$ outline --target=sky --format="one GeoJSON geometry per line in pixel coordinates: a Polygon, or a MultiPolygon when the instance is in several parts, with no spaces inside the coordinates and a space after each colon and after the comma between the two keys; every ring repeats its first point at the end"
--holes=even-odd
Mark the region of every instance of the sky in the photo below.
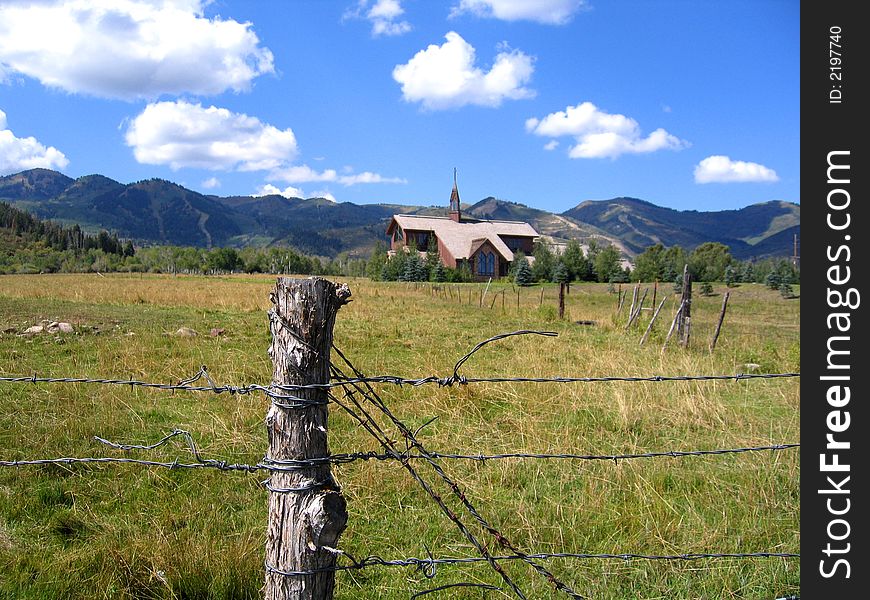
{"type": "Polygon", "coordinates": [[[124,183],[158,177],[203,193],[224,196],[281,193],[289,197],[325,197],[339,202],[447,205],[456,168],[462,202],[473,203],[489,196],[559,213],[583,201],[626,196],[681,210],[726,210],[772,200],[799,202],[799,2],[789,0],[296,0],[270,1],[232,0],[0,0],[0,176],[42,166],[74,177],[98,173],[124,183]]]}

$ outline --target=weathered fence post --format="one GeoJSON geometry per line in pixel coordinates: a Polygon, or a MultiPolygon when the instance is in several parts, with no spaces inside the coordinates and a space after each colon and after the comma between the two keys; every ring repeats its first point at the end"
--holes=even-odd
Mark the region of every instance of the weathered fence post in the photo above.
{"type": "Polygon", "coordinates": [[[662,353],[664,353],[674,331],[681,316],[684,305],[685,304],[681,303],[673,319],[667,335],[663,344],[662,349],[662,353]]]}
{"type": "Polygon", "coordinates": [[[327,437],[327,393],[325,389],[291,387],[327,383],[330,379],[330,356],[335,318],[338,309],[349,301],[350,289],[344,284],[336,284],[321,278],[295,279],[281,277],[270,297],[274,307],[268,312],[272,341],[269,352],[273,362],[273,399],[265,420],[269,445],[264,463],[276,467],[266,484],[269,491],[269,511],[265,558],[267,567],[264,594],[266,600],[332,600],[335,583],[335,554],[323,547],[334,548],[347,522],[346,503],[331,475],[329,461],[304,464],[297,462],[328,456],[327,437]],[[286,575],[278,572],[311,572],[304,575],[286,575]]]}
{"type": "Polygon", "coordinates": [[[677,331],[680,342],[685,349],[689,344],[691,321],[692,279],[687,265],[684,266],[681,300],[682,310],[677,331]]]}
{"type": "Polygon", "coordinates": [[[650,333],[654,323],[666,300],[667,300],[667,295],[661,302],[656,309],[650,321],[646,330],[639,343],[641,347],[645,342],[650,333]]]}
{"type": "Polygon", "coordinates": [[[564,320],[565,306],[565,293],[567,285],[566,283],[560,282],[559,287],[559,318],[564,320]]]}
{"type": "Polygon", "coordinates": [[[724,319],[726,311],[728,301],[730,296],[730,292],[726,292],[723,298],[723,302],[717,325],[714,332],[709,348],[711,353],[714,351],[720,332],[724,319]]]}

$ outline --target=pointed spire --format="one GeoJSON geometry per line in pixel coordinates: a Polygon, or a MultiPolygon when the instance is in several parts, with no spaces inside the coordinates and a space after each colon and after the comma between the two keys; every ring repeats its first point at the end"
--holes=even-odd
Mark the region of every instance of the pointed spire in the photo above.
{"type": "Polygon", "coordinates": [[[454,167],[454,185],[450,196],[449,215],[451,219],[457,222],[461,222],[461,213],[460,200],[457,182],[457,169],[454,167]]]}

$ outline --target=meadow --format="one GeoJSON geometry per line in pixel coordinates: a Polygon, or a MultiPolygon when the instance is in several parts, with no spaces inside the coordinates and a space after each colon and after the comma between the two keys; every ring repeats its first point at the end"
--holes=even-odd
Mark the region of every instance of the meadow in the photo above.
{"type": "MultiPolygon", "coordinates": [[[[484,338],[520,329],[555,330],[559,337],[517,336],[487,345],[462,366],[465,377],[590,377],[799,372],[800,368],[800,302],[754,283],[734,287],[716,352],[707,349],[726,288],[716,284],[713,297],[694,296],[691,347],[661,346],[677,304],[670,284],[658,289],[669,298],[647,344],[638,345],[651,313],[626,332],[626,307],[616,315],[616,296],[603,284],[574,284],[566,300],[567,319],[557,319],[555,286],[522,288],[519,302],[511,284],[492,284],[482,302],[483,284],[449,285],[433,292],[431,285],[348,280],[354,300],[338,312],[334,342],[366,375],[449,376],[456,361],[484,338]]],[[[0,467],[0,598],[257,599],[262,586],[267,494],[262,473],[180,470],[122,464],[0,467]]],[[[609,461],[539,460],[444,461],[444,467],[486,517],[525,552],[666,555],[690,553],[800,552],[799,451],[791,450],[609,461]]],[[[205,366],[216,384],[267,384],[271,377],[267,316],[273,276],[58,275],[0,276],[0,376],[119,378],[176,384],[205,366]],[[20,335],[42,320],[71,322],[75,333],[20,335]],[[183,326],[199,332],[194,338],[171,335],[183,326]]],[[[530,453],[616,454],[738,448],[800,442],[799,378],[749,380],[563,383],[482,383],[451,387],[379,385],[378,391],[395,415],[413,429],[429,450],[467,454],[530,453]]],[[[262,394],[227,395],[86,384],[0,383],[0,460],[111,456],[189,462],[192,457],[182,443],[128,454],[97,443],[93,436],[128,444],[151,444],[176,428],[190,431],[204,457],[254,465],[264,456],[267,400],[262,394]]],[[[554,558],[545,565],[583,596],[600,600],[753,598],[771,600],[800,592],[799,564],[795,558],[710,558],[690,561],[554,558]]],[[[349,522],[338,546],[358,558],[374,554],[384,558],[477,556],[474,549],[395,461],[360,461],[332,468],[348,502],[349,522]]],[[[487,564],[440,566],[433,580],[411,567],[378,567],[337,573],[336,598],[404,598],[436,586],[465,582],[497,585],[501,592],[457,587],[429,596],[441,598],[515,597],[487,564]]],[[[332,407],[329,430],[331,452],[381,451],[376,442],[344,413],[332,407]]],[[[503,566],[529,598],[567,598],[519,560],[503,566]]],[[[420,472],[438,485],[422,464],[420,472]]]]}

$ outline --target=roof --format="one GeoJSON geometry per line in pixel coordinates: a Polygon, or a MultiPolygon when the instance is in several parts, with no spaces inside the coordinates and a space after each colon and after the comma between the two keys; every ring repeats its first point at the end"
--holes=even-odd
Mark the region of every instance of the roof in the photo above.
{"type": "Polygon", "coordinates": [[[517,221],[499,221],[493,220],[470,222],[457,222],[445,217],[406,215],[393,215],[393,220],[404,230],[432,231],[455,259],[468,259],[481,245],[481,240],[487,240],[507,261],[513,261],[514,257],[513,253],[499,236],[538,237],[538,233],[529,223],[517,221]]]}

